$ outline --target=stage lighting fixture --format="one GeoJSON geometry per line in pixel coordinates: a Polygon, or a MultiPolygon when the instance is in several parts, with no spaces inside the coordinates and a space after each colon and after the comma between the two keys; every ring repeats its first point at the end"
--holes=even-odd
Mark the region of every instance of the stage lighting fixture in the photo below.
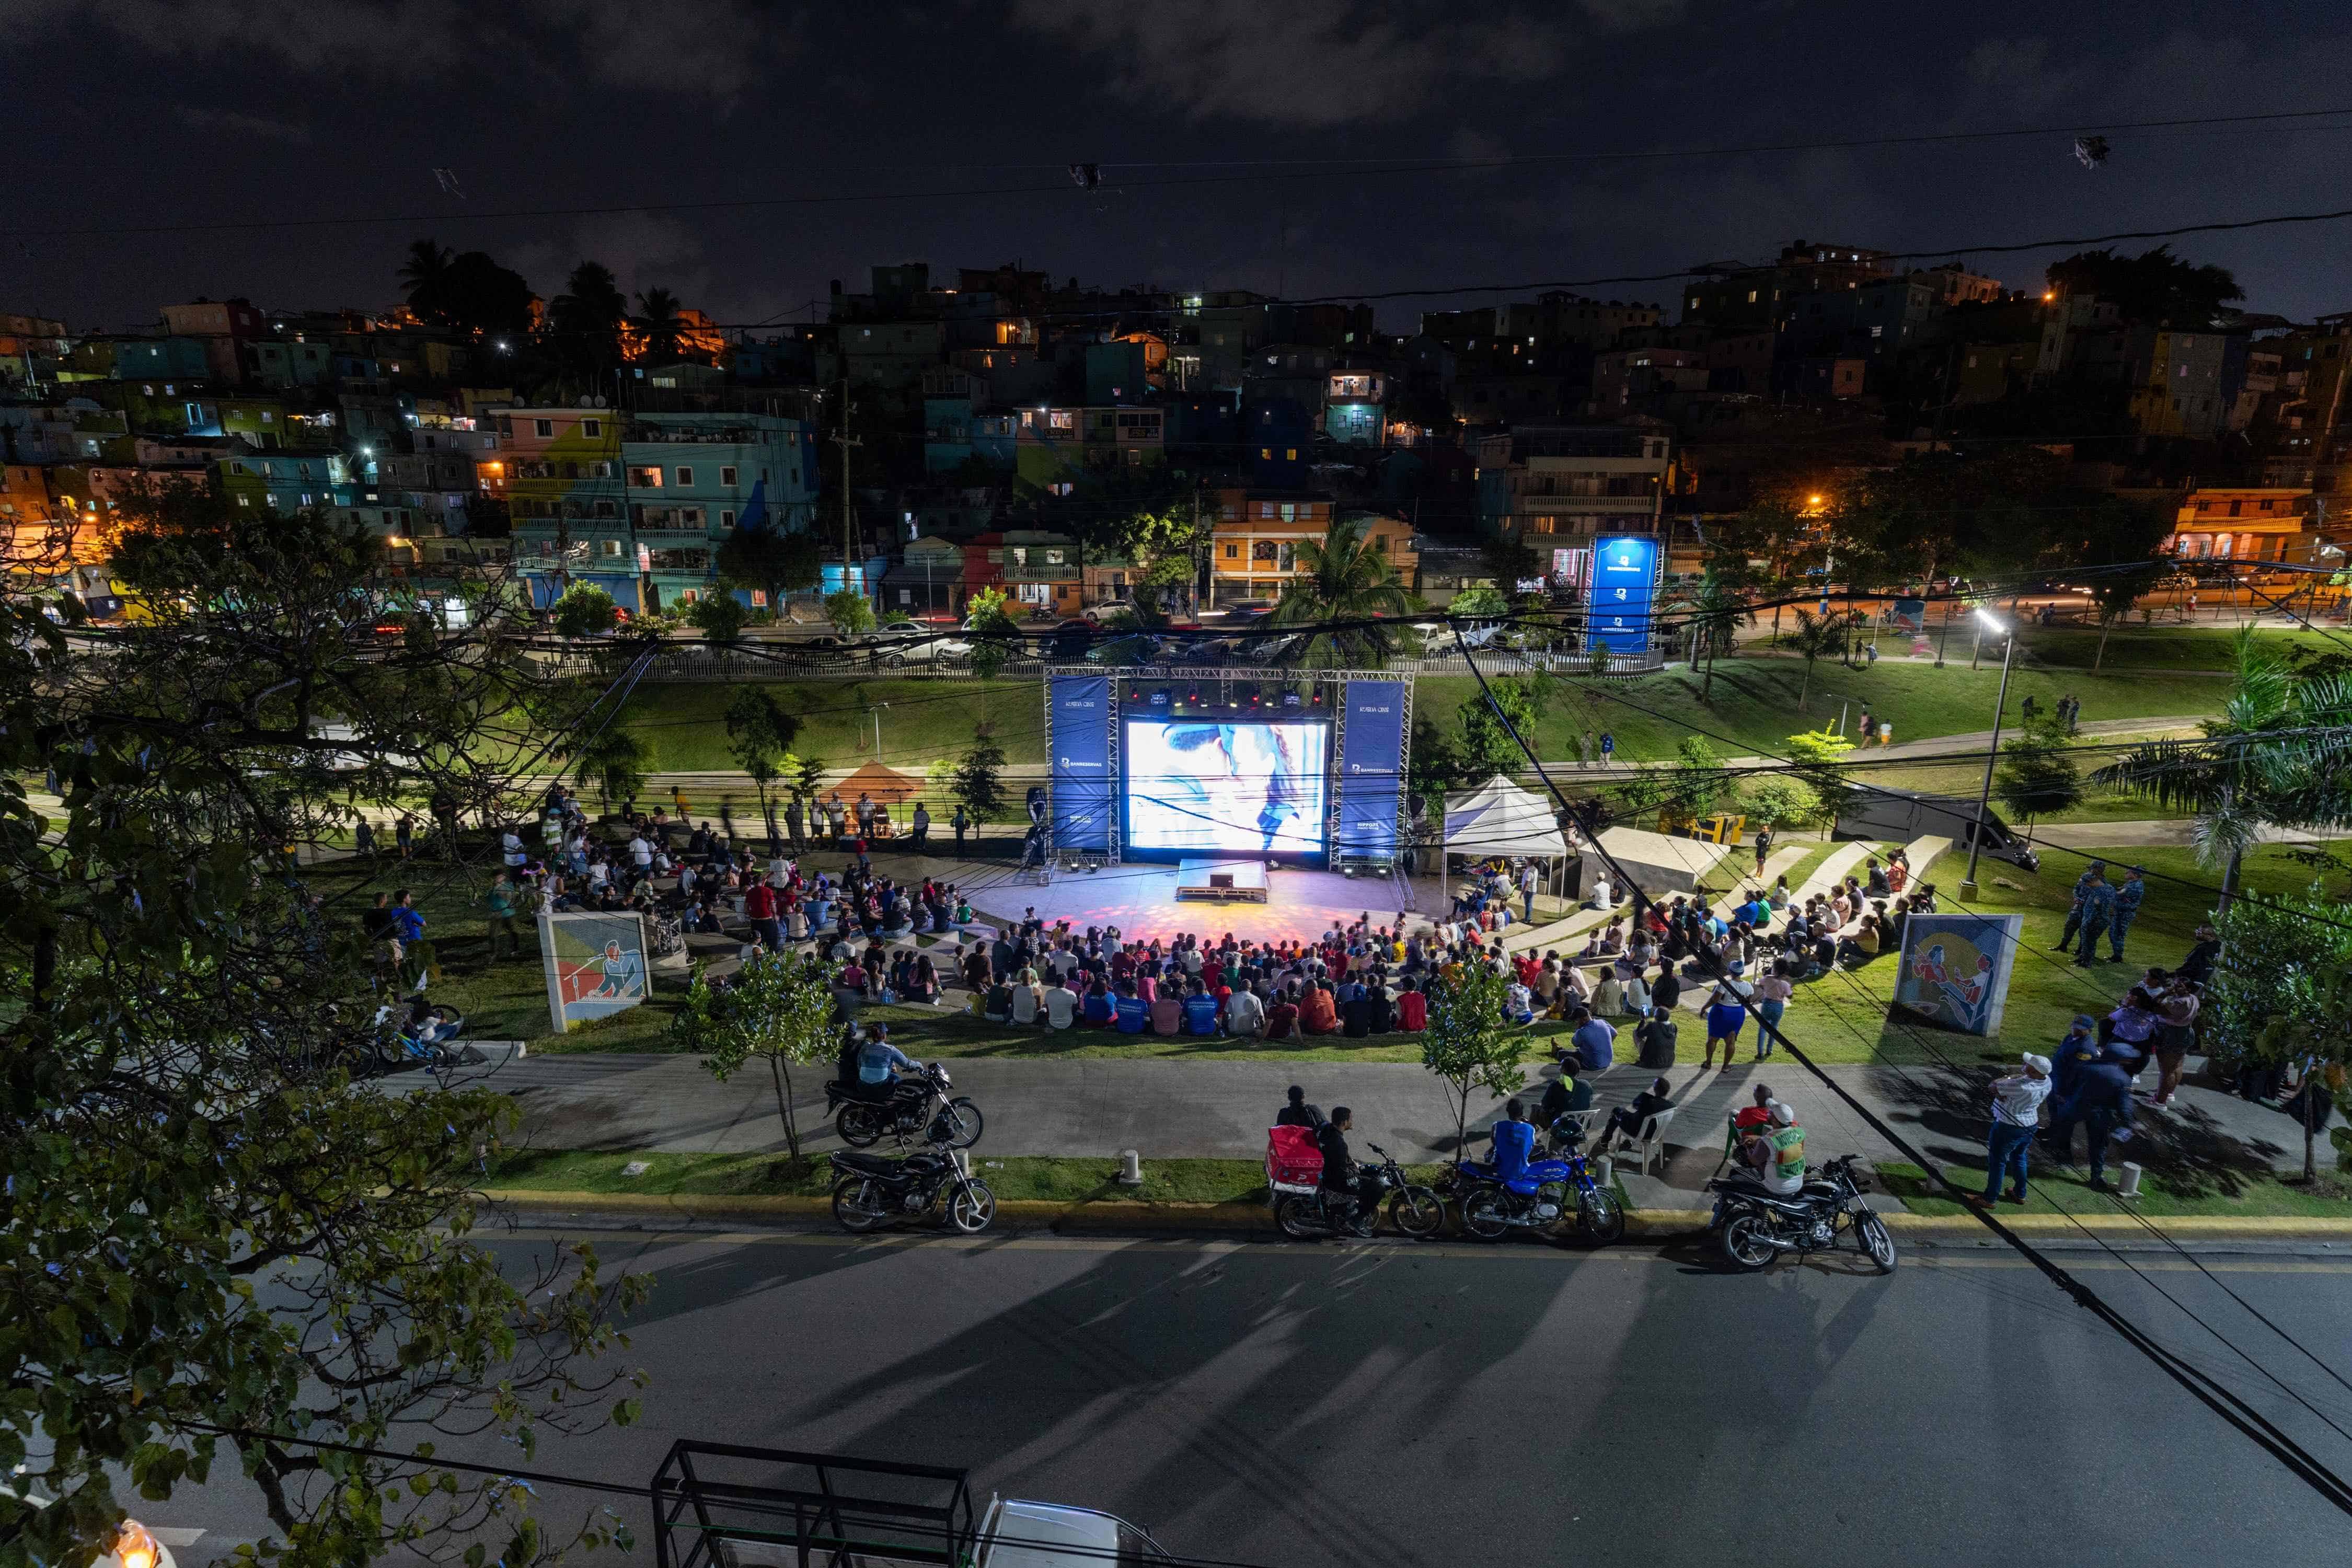
{"type": "Polygon", "coordinates": [[[1192,689],[1188,694],[1186,700],[1188,704],[1197,706],[1200,702],[1200,696],[1197,689],[1192,689]]]}

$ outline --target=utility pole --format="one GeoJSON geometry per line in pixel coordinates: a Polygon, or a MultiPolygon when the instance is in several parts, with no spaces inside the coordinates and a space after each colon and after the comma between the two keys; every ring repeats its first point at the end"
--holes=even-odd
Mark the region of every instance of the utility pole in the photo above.
{"type": "Polygon", "coordinates": [[[841,475],[843,505],[845,588],[849,587],[853,556],[854,512],[850,484],[851,448],[861,446],[863,441],[850,435],[850,418],[855,407],[849,397],[850,383],[845,372],[842,389],[842,410],[840,429],[832,438],[841,449],[841,475]]]}

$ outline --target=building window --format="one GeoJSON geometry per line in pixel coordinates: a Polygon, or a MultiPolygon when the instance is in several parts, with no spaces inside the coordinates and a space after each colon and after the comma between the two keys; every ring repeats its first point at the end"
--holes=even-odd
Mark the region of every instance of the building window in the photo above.
{"type": "Polygon", "coordinates": [[[719,512],[719,523],[722,528],[731,529],[736,525],[737,514],[735,510],[722,509],[719,512]]]}
{"type": "Polygon", "coordinates": [[[727,466],[719,469],[719,482],[722,487],[730,488],[737,487],[739,471],[736,467],[727,466]]]}
{"type": "Polygon", "coordinates": [[[681,488],[690,488],[693,483],[693,469],[688,467],[679,467],[677,470],[677,483],[681,488]]]}
{"type": "Polygon", "coordinates": [[[583,436],[589,438],[597,438],[601,437],[601,420],[591,418],[583,420],[582,428],[583,436]]]}
{"type": "Polygon", "coordinates": [[[622,542],[617,539],[606,539],[599,542],[602,554],[607,557],[618,557],[621,552],[622,542]]]}
{"type": "Polygon", "coordinates": [[[1263,447],[1261,451],[1261,460],[1270,461],[1272,458],[1272,447],[1263,447]]]}
{"type": "Polygon", "coordinates": [[[1286,460],[1297,462],[1298,456],[1297,448],[1286,448],[1286,460]]]}
{"type": "Polygon", "coordinates": [[[1227,544],[1224,548],[1224,557],[1228,560],[1238,559],[1240,552],[1238,546],[1234,544],[1227,544]]]}
{"type": "Polygon", "coordinates": [[[539,419],[534,422],[536,436],[541,438],[551,438],[555,433],[552,419],[539,419]]]}
{"type": "Polygon", "coordinates": [[[651,489],[663,488],[663,471],[658,468],[633,468],[628,470],[627,482],[632,488],[651,489]]]}

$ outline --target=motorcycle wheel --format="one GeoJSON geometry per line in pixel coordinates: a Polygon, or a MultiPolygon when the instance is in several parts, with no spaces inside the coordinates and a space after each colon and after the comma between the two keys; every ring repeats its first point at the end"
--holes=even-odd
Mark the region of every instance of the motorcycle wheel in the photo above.
{"type": "Polygon", "coordinates": [[[946,1214],[950,1224],[958,1232],[968,1235],[976,1234],[985,1229],[992,1222],[996,1210],[996,1201],[991,1189],[977,1180],[960,1184],[950,1194],[946,1214]]]}
{"type": "Polygon", "coordinates": [[[844,1106],[836,1116],[836,1131],[845,1142],[854,1148],[868,1147],[878,1142],[883,1131],[882,1119],[877,1108],[861,1103],[851,1103],[844,1106]]]}
{"type": "Polygon", "coordinates": [[[1878,1272],[1883,1275],[1894,1273],[1897,1264],[1897,1251],[1890,1231],[1882,1219],[1874,1214],[1867,1214],[1857,1217],[1855,1227],[1858,1240],[1878,1272]]]}
{"type": "Polygon", "coordinates": [[[832,1211],[837,1223],[854,1235],[877,1230],[887,1221],[888,1214],[876,1184],[869,1179],[855,1176],[845,1176],[835,1184],[832,1194],[832,1211]]]}
{"type": "Polygon", "coordinates": [[[1579,1225],[1585,1237],[1597,1245],[1613,1244],[1624,1236],[1626,1226],[1624,1210],[1612,1193],[1596,1192],[1579,1196],[1579,1225]]]}
{"type": "Polygon", "coordinates": [[[1285,1194],[1276,1201],[1274,1215],[1276,1224],[1285,1236],[1292,1239],[1312,1239],[1324,1234],[1324,1229],[1308,1214],[1305,1202],[1296,1194],[1285,1194]]]}
{"type": "Polygon", "coordinates": [[[1750,1210],[1734,1213],[1720,1232],[1720,1249],[1727,1262],[1741,1271],[1757,1271],[1770,1263],[1778,1251],[1769,1241],[1769,1228],[1762,1216],[1750,1210]]]}
{"type": "Polygon", "coordinates": [[[1465,1231],[1477,1239],[1490,1242],[1501,1239],[1511,1226],[1503,1212],[1499,1194],[1489,1189],[1472,1193],[1463,1203],[1462,1219],[1465,1231]]]}
{"type": "Polygon", "coordinates": [[[932,1120],[929,1131],[931,1139],[957,1149],[968,1149],[975,1145],[982,1136],[983,1119],[979,1110],[969,1098],[959,1097],[945,1103],[932,1120]]]}
{"type": "Polygon", "coordinates": [[[1423,1238],[1438,1234],[1444,1226],[1445,1207],[1435,1194],[1426,1187],[1409,1185],[1400,1189],[1391,1198],[1387,1208],[1388,1218],[1401,1233],[1410,1237],[1423,1238]]]}

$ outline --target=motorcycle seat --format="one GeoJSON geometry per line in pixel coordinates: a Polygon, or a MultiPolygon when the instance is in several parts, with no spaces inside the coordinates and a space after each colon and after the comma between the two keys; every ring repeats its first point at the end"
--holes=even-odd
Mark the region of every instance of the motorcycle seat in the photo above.
{"type": "Polygon", "coordinates": [[[1519,1195],[1531,1196],[1538,1193],[1540,1183],[1531,1176],[1521,1176],[1510,1179],[1503,1184],[1508,1191],[1519,1195]]]}

